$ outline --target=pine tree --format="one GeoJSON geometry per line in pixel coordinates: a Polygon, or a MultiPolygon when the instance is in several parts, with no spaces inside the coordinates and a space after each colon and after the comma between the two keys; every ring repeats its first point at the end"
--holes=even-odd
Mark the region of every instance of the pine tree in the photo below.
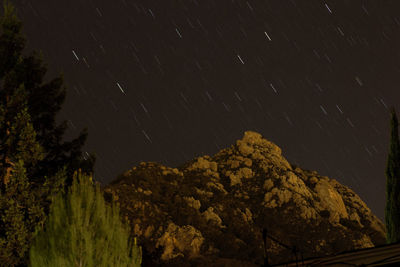
{"type": "MultiPolygon", "coordinates": [[[[28,95],[28,112],[30,113],[33,126],[36,132],[36,138],[39,143],[44,149],[44,158],[33,167],[27,167],[27,174],[31,181],[38,184],[43,184],[45,177],[53,177],[67,164],[67,175],[68,179],[67,184],[70,185],[74,170],[80,168],[86,173],[93,173],[93,168],[95,161],[95,156],[90,153],[87,161],[83,156],[81,150],[87,138],[87,128],[84,128],[78,137],[71,141],[62,143],[62,138],[67,128],[67,121],[63,121],[60,125],[56,126],[55,118],[65,100],[66,94],[66,90],[63,84],[63,78],[62,74],[58,77],[45,84],[43,80],[48,68],[43,64],[42,55],[35,52],[28,56],[22,54],[26,42],[25,38],[21,33],[22,23],[18,18],[14,7],[10,4],[8,0],[4,0],[4,12],[0,22],[0,81],[4,81],[0,89],[0,103],[5,105],[14,91],[20,84],[24,84],[26,90],[28,95]]],[[[6,120],[14,117],[16,110],[6,110],[6,120]]]]}
{"type": "Polygon", "coordinates": [[[39,160],[43,158],[43,150],[36,140],[36,134],[32,125],[26,104],[26,93],[23,85],[20,85],[14,92],[8,102],[8,107],[0,104],[0,150],[8,152],[2,155],[2,160],[0,166],[0,266],[11,266],[22,265],[28,262],[28,254],[34,232],[36,227],[43,225],[45,218],[44,208],[52,194],[56,193],[63,187],[62,180],[65,179],[65,174],[59,173],[55,179],[46,179],[46,182],[40,187],[36,187],[31,184],[26,174],[26,166],[34,166],[39,160]],[[11,106],[20,110],[14,118],[6,122],[5,118],[6,114],[5,110],[11,106]],[[58,184],[54,183],[54,180],[58,181],[58,184]]]}
{"type": "Polygon", "coordinates": [[[30,252],[31,267],[60,266],[70,267],[75,266],[140,266],[141,262],[141,247],[137,247],[136,238],[133,245],[128,242],[129,236],[129,229],[120,221],[119,208],[115,204],[111,207],[106,203],[100,190],[99,184],[93,185],[92,179],[85,175],[82,175],[79,169],[79,173],[74,173],[73,183],[67,194],[58,194],[53,202],[48,220],[43,231],[38,232],[30,252]]]}
{"type": "Polygon", "coordinates": [[[391,110],[391,133],[390,148],[387,161],[386,174],[387,181],[386,184],[386,199],[385,218],[387,234],[387,243],[392,243],[400,241],[400,145],[398,133],[398,122],[395,110],[393,107],[391,110]]]}
{"type": "Polygon", "coordinates": [[[12,174],[13,177],[6,186],[4,193],[0,191],[0,266],[15,266],[27,262],[27,255],[35,228],[38,224],[44,221],[45,216],[42,208],[37,200],[37,197],[31,189],[26,174],[23,161],[19,160],[14,166],[12,174]]]}

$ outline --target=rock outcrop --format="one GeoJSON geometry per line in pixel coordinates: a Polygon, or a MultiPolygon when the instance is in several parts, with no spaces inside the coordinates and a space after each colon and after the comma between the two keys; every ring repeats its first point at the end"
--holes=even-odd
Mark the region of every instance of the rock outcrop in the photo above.
{"type": "Polygon", "coordinates": [[[241,140],[237,140],[236,144],[220,151],[212,157],[206,155],[195,159],[177,168],[170,168],[154,162],[142,163],[120,176],[109,185],[104,188],[106,199],[117,201],[125,218],[132,228],[132,235],[137,236],[146,253],[144,261],[153,260],[152,264],[164,264],[168,266],[202,266],[206,264],[213,266],[260,266],[264,261],[263,229],[267,230],[266,246],[270,265],[296,258],[292,249],[297,248],[297,256],[305,258],[328,255],[343,251],[370,247],[385,243],[385,228],[383,224],[351,189],[325,176],[320,175],[316,172],[294,167],[282,156],[280,148],[262,137],[259,133],[247,131],[241,140]]]}

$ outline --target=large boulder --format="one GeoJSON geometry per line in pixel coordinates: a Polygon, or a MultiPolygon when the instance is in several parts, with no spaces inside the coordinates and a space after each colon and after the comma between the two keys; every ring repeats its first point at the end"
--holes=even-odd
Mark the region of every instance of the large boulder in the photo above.
{"type": "Polygon", "coordinates": [[[188,258],[199,256],[200,248],[204,240],[200,232],[191,225],[186,225],[182,227],[177,226],[172,222],[170,222],[167,228],[161,237],[157,240],[156,247],[163,246],[163,252],[160,258],[165,261],[173,259],[180,256],[184,256],[184,253],[190,257],[188,258]]]}

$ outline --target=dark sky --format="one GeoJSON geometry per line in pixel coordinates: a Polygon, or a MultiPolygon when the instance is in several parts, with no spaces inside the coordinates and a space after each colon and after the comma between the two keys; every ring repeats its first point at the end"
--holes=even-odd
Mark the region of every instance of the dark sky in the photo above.
{"type": "Polygon", "coordinates": [[[245,130],[255,130],[282,148],[283,155],[292,163],[335,179],[353,189],[382,220],[384,215],[385,197],[385,167],[389,143],[389,109],[393,104],[399,111],[400,83],[400,1],[355,1],[279,0],[274,1],[204,0],[55,0],[15,0],[28,42],[28,49],[42,50],[49,69],[48,80],[63,71],[67,88],[67,99],[57,121],[70,120],[69,129],[64,140],[72,140],[86,125],[90,133],[84,150],[97,153],[95,178],[105,184],[142,161],[157,161],[169,166],[175,167],[197,156],[212,155],[241,138],[245,130]]]}

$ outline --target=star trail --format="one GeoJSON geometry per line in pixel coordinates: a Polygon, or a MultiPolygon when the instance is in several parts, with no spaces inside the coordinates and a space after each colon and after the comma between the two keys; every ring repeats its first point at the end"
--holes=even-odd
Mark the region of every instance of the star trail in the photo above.
{"type": "Polygon", "coordinates": [[[63,71],[67,90],[67,99],[57,121],[69,120],[69,129],[64,140],[75,138],[85,125],[90,132],[84,150],[97,154],[94,178],[103,183],[108,183],[117,176],[142,161],[157,161],[174,168],[197,156],[206,154],[212,155],[241,138],[246,130],[256,131],[280,147],[288,161],[305,169],[314,170],[352,188],[382,220],[384,215],[385,195],[385,167],[389,144],[389,109],[392,105],[399,111],[400,60],[400,1],[293,1],[186,0],[182,1],[126,0],[105,1],[97,0],[20,0],[13,1],[24,24],[23,30],[28,40],[28,51],[41,50],[49,69],[47,76],[48,80],[63,71]]]}

